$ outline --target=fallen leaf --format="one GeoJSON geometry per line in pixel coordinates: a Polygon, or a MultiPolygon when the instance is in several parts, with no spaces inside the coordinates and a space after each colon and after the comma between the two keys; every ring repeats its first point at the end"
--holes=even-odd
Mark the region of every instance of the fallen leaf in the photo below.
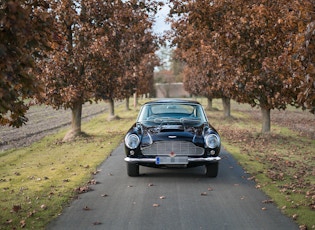
{"type": "Polygon", "coordinates": [[[25,220],[21,220],[20,223],[20,227],[23,228],[26,226],[25,220]]]}
{"type": "Polygon", "coordinates": [[[41,209],[46,210],[47,208],[48,207],[44,204],[43,203],[40,207],[41,209]]]}
{"type": "Polygon", "coordinates": [[[270,199],[271,200],[265,200],[261,202],[264,203],[266,204],[269,203],[273,203],[274,201],[270,199]]]}
{"type": "Polygon", "coordinates": [[[298,216],[298,214],[293,214],[292,216],[293,220],[297,220],[298,216]]]}
{"type": "Polygon", "coordinates": [[[30,212],[29,212],[27,216],[28,217],[34,216],[33,215],[37,212],[34,210],[30,212]]]}
{"type": "Polygon", "coordinates": [[[21,210],[21,205],[13,205],[12,211],[13,210],[15,212],[17,212],[21,210]]]}
{"type": "Polygon", "coordinates": [[[107,195],[109,194],[103,194],[100,196],[105,197],[109,196],[107,195]]]}
{"type": "Polygon", "coordinates": [[[300,225],[299,228],[299,230],[307,230],[307,226],[305,225],[300,225]]]}
{"type": "Polygon", "coordinates": [[[262,210],[265,211],[268,209],[265,207],[263,207],[262,210]]]}
{"type": "Polygon", "coordinates": [[[92,224],[94,225],[101,225],[102,223],[97,221],[92,224]]]}
{"type": "Polygon", "coordinates": [[[6,223],[7,224],[10,224],[14,221],[12,219],[6,220],[5,224],[6,223]]]}
{"type": "Polygon", "coordinates": [[[167,197],[164,196],[160,196],[160,199],[165,199],[167,197]]]}
{"type": "Polygon", "coordinates": [[[209,191],[213,191],[213,188],[209,187],[208,190],[209,191]]]}
{"type": "Polygon", "coordinates": [[[100,171],[101,173],[101,170],[97,170],[91,173],[94,175],[95,175],[99,173],[100,171]]]}
{"type": "Polygon", "coordinates": [[[91,179],[93,180],[88,181],[88,184],[95,185],[98,183],[95,179],[91,179]]]}
{"type": "Polygon", "coordinates": [[[80,194],[93,190],[88,186],[82,186],[84,187],[80,187],[76,189],[75,190],[75,191],[80,194]]]}
{"type": "Polygon", "coordinates": [[[207,192],[203,192],[202,191],[201,196],[207,196],[207,192]]]}
{"type": "Polygon", "coordinates": [[[151,187],[155,185],[152,183],[150,183],[149,182],[148,187],[151,187]]]}
{"type": "Polygon", "coordinates": [[[153,207],[159,207],[160,205],[155,203],[154,205],[153,203],[153,207]]]}
{"type": "Polygon", "coordinates": [[[247,178],[247,180],[254,180],[255,178],[255,176],[254,176],[247,178]]]}

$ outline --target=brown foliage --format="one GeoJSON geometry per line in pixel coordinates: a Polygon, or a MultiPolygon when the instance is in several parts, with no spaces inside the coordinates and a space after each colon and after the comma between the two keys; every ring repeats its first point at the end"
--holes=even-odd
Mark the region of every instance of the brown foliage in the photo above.
{"type": "Polygon", "coordinates": [[[41,62],[40,71],[38,78],[45,86],[45,92],[37,97],[39,101],[57,108],[71,108],[73,116],[77,121],[72,120],[72,131],[71,136],[75,136],[80,130],[80,124],[82,104],[88,101],[123,99],[131,94],[135,88],[142,88],[138,84],[139,78],[147,75],[140,73],[149,66],[153,69],[152,65],[142,62],[151,60],[156,49],[155,38],[150,31],[152,24],[150,14],[154,14],[157,9],[158,5],[155,1],[147,5],[135,1],[107,1],[99,0],[79,1],[69,0],[63,1],[55,1],[52,6],[55,22],[53,30],[56,35],[53,45],[54,51],[47,53],[47,58],[41,62]]]}
{"type": "Polygon", "coordinates": [[[173,44],[177,44],[177,54],[185,62],[187,67],[185,80],[186,88],[192,92],[210,96],[214,95],[231,97],[239,102],[246,103],[266,109],[285,109],[288,104],[299,103],[314,112],[314,101],[313,50],[314,30],[313,26],[314,16],[314,0],[305,1],[287,0],[274,1],[268,0],[252,1],[232,0],[216,0],[178,1],[174,0],[170,15],[178,16],[172,21],[173,35],[173,44]],[[296,55],[300,55],[297,61],[296,55]],[[285,57],[288,62],[284,62],[285,57]]]}
{"type": "MultiPolygon", "coordinates": [[[[57,109],[62,108],[71,108],[76,114],[80,114],[80,105],[87,101],[105,99],[122,99],[133,93],[136,87],[139,92],[145,92],[150,88],[147,83],[152,82],[152,72],[157,60],[154,53],[157,48],[156,38],[152,33],[151,29],[154,15],[162,4],[156,1],[151,1],[146,3],[135,1],[113,1],[91,0],[87,1],[75,0],[39,1],[23,2],[12,0],[6,0],[2,6],[1,14],[0,55],[1,60],[0,69],[0,125],[8,124],[18,127],[27,121],[25,113],[29,106],[23,100],[35,95],[38,102],[47,104],[57,109]],[[147,84],[138,85],[143,82],[147,84]]],[[[77,120],[76,124],[81,125],[77,120]]]]}
{"type": "Polygon", "coordinates": [[[49,49],[49,42],[51,38],[51,33],[49,29],[51,24],[52,20],[48,12],[49,4],[45,2],[36,0],[24,2],[11,0],[6,0],[1,4],[0,23],[0,112],[0,125],[7,125],[18,127],[27,121],[25,114],[29,106],[24,100],[31,97],[36,93],[40,92],[42,88],[35,79],[32,71],[35,66],[35,58],[41,58],[41,50],[49,49]]]}

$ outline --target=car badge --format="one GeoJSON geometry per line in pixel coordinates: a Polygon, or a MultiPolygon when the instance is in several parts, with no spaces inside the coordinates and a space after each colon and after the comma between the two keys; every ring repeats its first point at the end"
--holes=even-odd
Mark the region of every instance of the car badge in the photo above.
{"type": "Polygon", "coordinates": [[[171,157],[175,157],[177,155],[173,152],[174,151],[170,152],[169,156],[171,157]]]}

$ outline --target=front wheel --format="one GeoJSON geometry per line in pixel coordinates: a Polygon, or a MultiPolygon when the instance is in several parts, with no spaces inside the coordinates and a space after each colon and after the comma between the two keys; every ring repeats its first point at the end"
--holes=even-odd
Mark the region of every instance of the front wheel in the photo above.
{"type": "Polygon", "coordinates": [[[139,165],[137,164],[131,163],[127,163],[127,172],[128,176],[132,177],[136,177],[139,176],[139,165]]]}
{"type": "Polygon", "coordinates": [[[218,170],[219,166],[218,168],[219,163],[217,162],[215,163],[213,163],[205,165],[206,169],[206,176],[209,177],[213,177],[211,178],[217,177],[218,173],[218,170]]]}

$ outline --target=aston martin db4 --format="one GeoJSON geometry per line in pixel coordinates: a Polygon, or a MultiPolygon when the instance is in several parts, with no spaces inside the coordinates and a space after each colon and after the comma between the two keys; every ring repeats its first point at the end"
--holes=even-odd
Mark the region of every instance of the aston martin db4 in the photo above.
{"type": "Polygon", "coordinates": [[[128,131],[124,139],[125,149],[127,169],[127,174],[132,177],[139,176],[139,167],[143,166],[161,168],[168,168],[172,167],[185,168],[191,167],[204,166],[206,176],[211,177],[216,177],[218,173],[220,157],[219,158],[221,144],[220,137],[216,130],[209,122],[202,105],[197,101],[173,99],[162,99],[148,102],[142,106],[136,121],[128,131]]]}

